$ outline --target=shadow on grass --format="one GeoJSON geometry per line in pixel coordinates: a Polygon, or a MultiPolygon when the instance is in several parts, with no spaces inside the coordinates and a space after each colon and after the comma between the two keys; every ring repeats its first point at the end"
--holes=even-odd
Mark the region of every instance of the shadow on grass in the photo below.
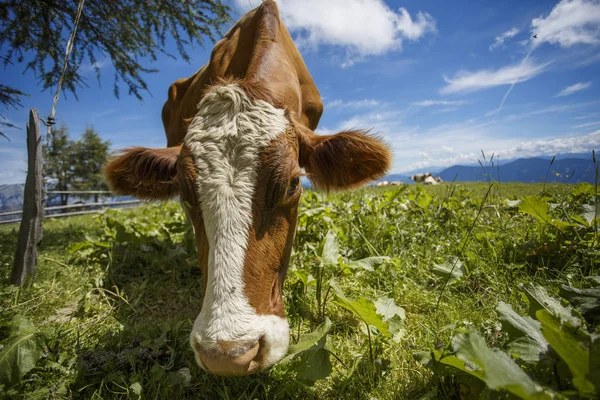
{"type": "Polygon", "coordinates": [[[104,275],[104,289],[119,294],[123,299],[115,298],[112,316],[120,322],[122,330],[103,336],[100,347],[83,349],[78,354],[78,376],[71,388],[80,398],[136,397],[140,387],[144,398],[185,398],[204,399],[227,398],[235,399],[276,398],[316,398],[311,388],[295,381],[290,375],[278,368],[249,377],[223,378],[208,374],[197,366],[189,342],[189,335],[194,321],[200,310],[202,293],[201,276],[195,252],[186,241],[182,242],[164,241],[144,237],[135,244],[125,243],[114,245],[111,256],[112,260],[104,275]]]}

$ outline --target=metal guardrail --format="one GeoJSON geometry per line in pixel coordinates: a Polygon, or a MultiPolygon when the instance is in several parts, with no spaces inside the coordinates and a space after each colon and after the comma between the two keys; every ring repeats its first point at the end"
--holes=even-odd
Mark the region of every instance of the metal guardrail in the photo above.
{"type": "MultiPolygon", "coordinates": [[[[126,200],[124,201],[103,202],[81,203],[68,205],[54,206],[44,208],[44,218],[55,218],[81,215],[97,213],[108,208],[126,208],[143,203],[139,200],[126,200]],[[96,208],[92,210],[84,210],[68,212],[60,212],[62,210],[74,210],[91,207],[96,208]],[[59,212],[48,214],[49,210],[50,212],[59,211],[59,212]]],[[[112,192],[106,191],[50,191],[46,194],[112,194],[112,192]]],[[[0,217],[23,214],[23,210],[17,210],[8,212],[0,213],[0,217]]],[[[15,219],[4,220],[0,220],[0,224],[6,224],[20,222],[22,218],[13,218],[15,219]]]]}

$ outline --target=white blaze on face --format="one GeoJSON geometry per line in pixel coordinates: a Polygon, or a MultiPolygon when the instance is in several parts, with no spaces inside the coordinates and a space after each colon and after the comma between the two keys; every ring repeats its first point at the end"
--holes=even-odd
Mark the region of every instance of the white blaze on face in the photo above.
{"type": "MultiPolygon", "coordinates": [[[[289,328],[286,319],[273,315],[258,315],[250,304],[244,291],[243,268],[246,254],[248,234],[252,221],[252,202],[256,184],[259,153],[274,139],[285,132],[288,123],[283,110],[275,108],[267,102],[251,100],[239,85],[229,84],[212,89],[198,105],[198,112],[188,128],[185,143],[191,151],[198,172],[196,186],[209,248],[207,282],[202,309],[194,324],[191,339],[198,340],[204,349],[215,349],[218,341],[235,341],[255,343],[262,337],[261,346],[265,355],[263,366],[271,365],[286,354],[289,340],[289,328]]],[[[273,282],[264,282],[269,286],[273,282]]]]}

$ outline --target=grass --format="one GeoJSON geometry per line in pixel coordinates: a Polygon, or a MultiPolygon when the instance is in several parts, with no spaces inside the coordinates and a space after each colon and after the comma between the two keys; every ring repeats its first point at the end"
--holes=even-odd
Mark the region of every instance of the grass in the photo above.
{"type": "MultiPolygon", "coordinates": [[[[5,390],[8,398],[221,398],[234,399],[293,398],[414,399],[441,383],[412,356],[415,352],[445,346],[459,329],[468,325],[483,333],[490,345],[503,341],[495,309],[501,300],[521,311],[525,307],[515,288],[518,283],[537,282],[553,291],[563,282],[582,288],[585,276],[597,274],[598,250],[582,236],[581,229],[559,234],[503,201],[541,193],[542,185],[512,184],[495,185],[483,203],[488,184],[446,184],[434,187],[376,188],[341,194],[321,195],[308,191],[303,194],[296,241],[284,293],[286,309],[294,343],[329,317],[334,324],[327,340],[334,355],[331,375],[315,382],[303,382],[295,365],[278,365],[253,377],[221,378],[204,373],[196,366],[187,338],[201,303],[201,276],[196,261],[194,246],[178,203],[172,202],[91,216],[46,220],[35,283],[21,290],[7,284],[15,248],[18,225],[0,226],[0,263],[2,267],[0,293],[1,320],[5,322],[16,315],[27,316],[47,337],[45,354],[19,384],[5,390]],[[315,275],[323,240],[329,229],[336,234],[344,261],[374,256],[391,257],[372,271],[360,269],[349,271],[331,265],[322,271],[326,279],[335,279],[349,298],[374,300],[383,297],[392,298],[406,313],[398,343],[375,333],[369,338],[361,322],[352,314],[328,301],[324,315],[318,310],[314,286],[304,286],[296,271],[315,275]],[[455,256],[461,261],[460,273],[441,293],[447,278],[436,266],[452,265],[455,256]]],[[[552,212],[576,215],[578,204],[589,202],[590,195],[573,196],[573,185],[547,185],[545,194],[550,202],[562,205],[552,212]]],[[[0,332],[0,341],[9,335],[5,327],[0,332]]]]}

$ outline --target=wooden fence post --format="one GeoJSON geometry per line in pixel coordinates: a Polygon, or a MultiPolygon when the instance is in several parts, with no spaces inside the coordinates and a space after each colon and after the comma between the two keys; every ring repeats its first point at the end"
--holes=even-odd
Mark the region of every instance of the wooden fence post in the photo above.
{"type": "Polygon", "coordinates": [[[43,233],[42,228],[43,206],[42,146],[38,111],[31,108],[27,128],[28,168],[24,193],[23,209],[16,251],[11,277],[11,283],[21,287],[29,275],[35,276],[37,260],[37,248],[42,239],[43,233]]]}

